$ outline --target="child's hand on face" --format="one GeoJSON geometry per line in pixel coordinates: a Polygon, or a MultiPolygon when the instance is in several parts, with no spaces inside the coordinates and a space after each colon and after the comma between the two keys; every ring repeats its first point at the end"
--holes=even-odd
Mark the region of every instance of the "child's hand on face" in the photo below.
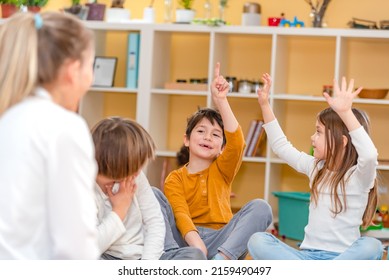
{"type": "Polygon", "coordinates": [[[356,90],[354,90],[354,79],[351,79],[348,86],[345,77],[343,77],[342,82],[340,87],[336,80],[334,78],[334,92],[332,97],[325,91],[323,94],[327,102],[332,109],[339,114],[340,113],[345,112],[351,110],[352,106],[353,99],[359,94],[363,87],[360,87],[356,90]]]}
{"type": "Polygon", "coordinates": [[[115,195],[112,191],[112,186],[106,186],[107,193],[109,198],[112,205],[112,210],[117,213],[123,221],[130,207],[135,193],[137,188],[135,181],[135,176],[131,176],[120,182],[120,187],[115,195]]]}
{"type": "Polygon", "coordinates": [[[224,76],[220,76],[220,63],[216,63],[215,69],[214,73],[215,77],[211,85],[211,91],[213,99],[216,102],[222,99],[226,99],[227,94],[229,91],[230,84],[222,77],[224,76]]]}
{"type": "Polygon", "coordinates": [[[272,82],[271,76],[267,73],[266,73],[262,75],[262,79],[264,83],[263,87],[262,88],[258,88],[257,92],[258,98],[258,102],[260,106],[268,103],[269,93],[272,82]]]}

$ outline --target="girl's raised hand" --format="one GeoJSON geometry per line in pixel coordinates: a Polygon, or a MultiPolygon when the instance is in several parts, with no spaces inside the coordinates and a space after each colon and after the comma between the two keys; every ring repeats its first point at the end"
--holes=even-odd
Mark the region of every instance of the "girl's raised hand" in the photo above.
{"type": "Polygon", "coordinates": [[[335,78],[334,81],[334,87],[333,96],[331,97],[328,93],[324,92],[323,94],[327,102],[332,109],[339,114],[348,111],[352,108],[353,99],[359,94],[363,87],[359,87],[358,89],[354,90],[354,79],[351,79],[348,85],[344,76],[342,80],[340,87],[335,78]]]}
{"type": "Polygon", "coordinates": [[[229,84],[224,78],[224,77],[220,75],[220,63],[218,62],[215,67],[214,74],[214,79],[211,85],[211,90],[212,96],[215,102],[216,101],[221,99],[225,99],[229,90],[230,85],[229,84]]]}
{"type": "Polygon", "coordinates": [[[264,84],[262,88],[258,88],[257,92],[258,98],[258,102],[260,106],[261,106],[268,103],[269,93],[272,82],[271,76],[267,73],[266,73],[262,75],[262,79],[264,83],[264,84]]]}

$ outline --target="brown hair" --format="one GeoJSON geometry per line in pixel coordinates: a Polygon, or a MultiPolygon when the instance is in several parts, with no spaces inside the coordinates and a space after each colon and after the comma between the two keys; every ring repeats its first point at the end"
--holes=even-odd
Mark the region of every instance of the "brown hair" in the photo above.
{"type": "Polygon", "coordinates": [[[19,102],[32,93],[35,87],[54,81],[57,77],[62,65],[68,60],[80,60],[82,63],[86,51],[93,46],[93,32],[85,27],[83,23],[74,16],[69,14],[56,12],[47,12],[35,15],[29,12],[25,13],[17,13],[7,20],[0,28],[0,93],[0,116],[6,109],[19,102]]]}
{"type": "Polygon", "coordinates": [[[176,162],[178,167],[181,167],[185,165],[185,164],[189,162],[189,148],[187,146],[183,145],[182,145],[180,149],[176,154],[176,162]]]}
{"type": "MultiPolygon", "coordinates": [[[[353,166],[357,164],[358,154],[351,140],[348,129],[335,111],[331,108],[326,108],[318,114],[318,121],[325,126],[325,132],[326,154],[323,168],[318,170],[313,180],[311,189],[313,202],[316,204],[318,200],[318,186],[322,183],[328,184],[331,189],[332,204],[333,206],[332,212],[336,215],[347,209],[346,195],[341,200],[337,186],[339,185],[341,189],[341,193],[346,194],[346,184],[347,180],[346,175],[347,171],[353,166]],[[332,169],[338,162],[343,162],[338,169],[330,175],[327,171],[332,169]],[[345,154],[338,152],[343,149],[343,136],[347,137],[347,143],[344,148],[345,154]]],[[[371,222],[374,216],[376,210],[378,198],[378,186],[377,179],[375,179],[374,186],[369,193],[368,202],[363,217],[363,226],[368,226],[371,222]]],[[[367,114],[363,111],[353,108],[352,111],[360,123],[369,135],[370,123],[367,114]]],[[[317,160],[316,166],[322,160],[317,160]]]]}
{"type": "Polygon", "coordinates": [[[149,133],[139,124],[133,120],[116,117],[111,117],[102,120],[92,128],[92,136],[95,146],[95,152],[98,165],[98,173],[112,179],[123,179],[136,173],[146,164],[148,160],[153,159],[155,155],[155,145],[149,133]]]}

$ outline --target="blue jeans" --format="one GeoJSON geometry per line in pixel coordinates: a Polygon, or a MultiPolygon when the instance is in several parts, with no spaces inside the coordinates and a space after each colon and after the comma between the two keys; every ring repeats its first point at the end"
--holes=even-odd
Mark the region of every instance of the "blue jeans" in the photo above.
{"type": "MultiPolygon", "coordinates": [[[[182,248],[174,248],[167,251],[164,251],[159,260],[206,260],[206,258],[204,254],[200,249],[192,247],[186,247],[182,248]]],[[[106,253],[105,253],[99,258],[102,260],[121,260],[121,259],[110,255],[106,253]]]]}
{"type": "MultiPolygon", "coordinates": [[[[245,257],[247,253],[247,243],[250,237],[253,233],[266,230],[272,221],[272,213],[271,208],[268,203],[260,199],[256,199],[251,201],[241,208],[225,226],[218,230],[202,227],[197,227],[199,234],[208,250],[208,259],[210,259],[220,251],[231,259],[241,259],[245,257]]],[[[165,222],[169,225],[167,232],[165,243],[165,248],[184,247],[189,246],[183,239],[176,226],[174,216],[170,205],[163,193],[159,189],[153,188],[154,193],[158,200],[165,218],[165,222]]]]}
{"type": "Polygon", "coordinates": [[[192,247],[187,247],[181,236],[178,231],[170,204],[168,202],[164,194],[156,187],[151,187],[160,205],[161,209],[164,219],[166,230],[164,246],[164,252],[160,258],[160,260],[206,260],[206,256],[204,254],[200,249],[192,247]]]}
{"type": "Polygon", "coordinates": [[[248,243],[248,250],[253,259],[260,260],[337,260],[378,260],[382,259],[383,249],[382,243],[377,239],[369,237],[361,237],[354,242],[347,250],[342,253],[320,250],[310,250],[306,249],[300,250],[293,248],[281,241],[270,233],[258,232],[251,237],[248,243]]]}

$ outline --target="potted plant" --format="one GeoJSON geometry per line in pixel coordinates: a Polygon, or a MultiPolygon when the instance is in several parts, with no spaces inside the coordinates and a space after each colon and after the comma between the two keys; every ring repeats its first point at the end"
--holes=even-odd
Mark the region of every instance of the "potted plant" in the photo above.
{"type": "Polygon", "coordinates": [[[111,7],[112,8],[124,8],[124,4],[125,0],[112,0],[111,7]]]}
{"type": "Polygon", "coordinates": [[[311,0],[305,0],[310,6],[311,10],[310,17],[312,17],[312,23],[313,27],[323,27],[323,19],[328,6],[331,0],[316,1],[315,3],[311,0]]]}
{"type": "Polygon", "coordinates": [[[195,11],[192,8],[192,7],[194,0],[178,0],[178,3],[181,8],[177,9],[176,10],[176,22],[185,23],[189,23],[193,20],[195,15],[195,11]]]}
{"type": "Polygon", "coordinates": [[[124,4],[125,0],[112,0],[111,3],[111,7],[107,9],[106,10],[106,21],[109,22],[119,22],[128,21],[130,18],[130,10],[124,8],[124,4]]]}
{"type": "Polygon", "coordinates": [[[145,7],[143,13],[143,18],[144,22],[151,23],[155,22],[155,13],[153,5],[155,0],[151,0],[149,6],[145,7]]]}
{"type": "Polygon", "coordinates": [[[21,0],[21,4],[25,6],[26,6],[28,11],[33,12],[35,13],[40,12],[41,8],[45,6],[48,2],[48,0],[21,0]]]}
{"type": "Polygon", "coordinates": [[[80,2],[80,0],[71,0],[71,6],[67,8],[64,9],[65,12],[70,13],[74,15],[83,20],[86,20],[89,11],[89,7],[81,5],[80,2]]]}
{"type": "MultiPolygon", "coordinates": [[[[224,17],[225,8],[227,8],[228,0],[219,0],[219,19],[225,22],[224,17]]],[[[259,5],[260,8],[259,4],[257,3],[253,3],[257,5],[258,5],[257,8],[259,5]]],[[[259,12],[260,14],[260,9],[259,12]]]]}
{"type": "Polygon", "coordinates": [[[0,0],[1,8],[2,12],[2,16],[3,18],[7,18],[11,16],[13,14],[19,11],[21,3],[21,0],[0,0]]]}
{"type": "Polygon", "coordinates": [[[104,20],[106,6],[107,5],[98,3],[97,0],[91,0],[85,5],[89,7],[88,17],[87,15],[87,20],[96,20],[100,21],[104,20]]]}
{"type": "Polygon", "coordinates": [[[71,4],[70,8],[67,8],[65,9],[67,13],[68,12],[73,14],[77,14],[81,9],[82,5],[80,4],[80,0],[71,0],[71,4]]]}

